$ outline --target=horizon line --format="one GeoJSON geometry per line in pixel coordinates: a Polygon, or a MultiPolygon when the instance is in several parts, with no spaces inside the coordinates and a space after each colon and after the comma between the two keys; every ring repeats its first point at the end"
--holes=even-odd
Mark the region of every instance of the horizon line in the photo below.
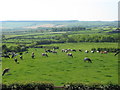
{"type": "MultiPolygon", "coordinates": [[[[0,20],[0,22],[45,22],[50,21],[48,22],[57,21],[79,21],[80,23],[80,20],[5,20],[0,20]]],[[[120,21],[120,20],[91,20],[90,21],[95,21],[102,21],[100,22],[105,21],[109,22],[116,21],[120,21]]],[[[89,21],[89,20],[84,20],[87,21],[89,21]]],[[[81,20],[81,21],[85,21],[83,20],[81,20]]]]}

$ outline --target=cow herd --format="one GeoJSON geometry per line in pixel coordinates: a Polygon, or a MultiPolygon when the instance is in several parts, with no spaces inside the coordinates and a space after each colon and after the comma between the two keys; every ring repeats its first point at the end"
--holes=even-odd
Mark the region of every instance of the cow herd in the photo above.
{"type": "MultiPolygon", "coordinates": [[[[95,53],[96,52],[102,54],[106,54],[109,52],[105,51],[92,51],[77,49],[79,50],[73,49],[61,49],[61,52],[65,53],[63,52],[65,52],[67,56],[69,56],[73,58],[74,57],[72,53],[73,52],[78,52],[76,51],[88,53],[90,52],[91,53],[95,53]]],[[[57,54],[58,52],[54,49],[50,50],[52,49],[44,49],[45,52],[40,55],[48,57],[48,53],[53,53],[57,54]]],[[[18,55],[19,55],[19,54],[14,53],[16,52],[11,52],[11,54],[10,53],[9,51],[8,54],[3,55],[2,57],[6,58],[13,58],[18,55]],[[11,55],[12,56],[11,57],[9,56],[11,55]]],[[[31,57],[33,60],[35,58],[35,54],[36,53],[32,52],[31,57]]],[[[22,53],[21,52],[20,55],[19,59],[20,58],[22,61],[23,59],[22,53]]],[[[15,62],[18,62],[16,61],[18,60],[14,59],[15,62]]],[[[28,53],[28,51],[24,52],[27,53],[28,53]]],[[[115,55],[116,55],[116,54],[115,53],[115,55]]]]}
{"type": "MultiPolygon", "coordinates": [[[[109,52],[105,51],[96,51],[90,50],[92,51],[86,50],[85,50],[77,49],[79,50],[75,49],[61,49],[62,54],[63,53],[66,53],[66,55],[73,58],[74,57],[72,53],[73,52],[78,52],[91,53],[95,53],[95,52],[103,54],[107,54],[109,52]]],[[[22,53],[16,54],[18,53],[12,52],[7,52],[9,53],[2,56],[5,58],[13,58],[15,59],[14,60],[18,65],[19,63],[19,62],[17,58],[14,58],[14,57],[18,55],[21,55],[19,57],[22,61],[23,59],[22,53]],[[10,56],[11,54],[11,57],[10,56]]],[[[40,55],[47,57],[49,57],[48,53],[53,53],[57,54],[58,52],[54,49],[44,49],[44,52],[40,55]]],[[[31,54],[31,58],[34,59],[35,58],[35,54],[33,51],[31,54]]],[[[90,60],[86,59],[85,62],[87,60],[88,61],[90,60]]],[[[28,51],[24,52],[27,53],[28,53],[28,51]]]]}
{"type": "MultiPolygon", "coordinates": [[[[79,50],[75,49],[61,49],[62,54],[63,53],[67,53],[65,54],[69,57],[75,58],[74,57],[72,53],[73,52],[78,52],[91,53],[96,53],[94,52],[102,54],[106,54],[109,52],[105,51],[96,51],[90,50],[92,51],[86,50],[85,50],[77,49],[79,50]]],[[[19,64],[18,58],[15,57],[18,55],[20,55],[19,58],[20,60],[24,60],[23,56],[22,55],[24,53],[20,53],[18,54],[14,52],[8,52],[8,53],[2,56],[2,57],[7,58],[13,58],[14,62],[18,64],[19,64]]],[[[57,56],[58,52],[54,49],[50,50],[52,49],[44,49],[44,52],[40,55],[44,57],[49,57],[49,53],[55,53],[57,56]]],[[[90,58],[86,57],[82,60],[85,62],[88,61],[86,62],[92,63],[92,60],[90,58]]],[[[3,75],[9,71],[11,69],[7,68],[3,70],[3,72],[2,76],[5,76],[3,75]]],[[[35,54],[33,51],[31,54],[31,58],[34,59],[35,58],[35,54]]],[[[114,56],[116,56],[120,51],[116,53],[115,54],[114,56]]],[[[31,52],[26,51],[25,54],[29,53],[31,52]]]]}

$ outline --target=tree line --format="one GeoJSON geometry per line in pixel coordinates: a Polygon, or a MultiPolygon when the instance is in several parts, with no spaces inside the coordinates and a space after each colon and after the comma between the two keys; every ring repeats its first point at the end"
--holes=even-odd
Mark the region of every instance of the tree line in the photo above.
{"type": "Polygon", "coordinates": [[[7,44],[3,44],[2,47],[2,54],[7,54],[9,52],[23,52],[28,50],[28,47],[24,45],[11,46],[9,47],[5,45],[7,44]]]}
{"type": "Polygon", "coordinates": [[[77,31],[84,30],[88,30],[84,27],[76,26],[74,27],[61,27],[57,28],[56,26],[56,28],[52,28],[52,31],[55,32],[68,31],[77,31]]]}
{"type": "Polygon", "coordinates": [[[98,34],[94,35],[73,35],[63,34],[59,36],[54,36],[50,39],[46,39],[40,40],[35,42],[37,46],[38,45],[44,44],[59,43],[72,43],[87,42],[119,42],[119,37],[116,35],[96,35],[98,34]]]}

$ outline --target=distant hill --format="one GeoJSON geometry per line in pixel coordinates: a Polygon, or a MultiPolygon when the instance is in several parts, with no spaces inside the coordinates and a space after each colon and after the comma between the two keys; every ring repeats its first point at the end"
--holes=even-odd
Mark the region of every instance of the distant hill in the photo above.
{"type": "Polygon", "coordinates": [[[4,30],[2,31],[18,30],[35,29],[39,27],[40,29],[40,27],[44,28],[43,27],[47,28],[58,27],[70,27],[74,26],[89,27],[99,27],[108,26],[112,26],[117,27],[118,23],[117,25],[118,22],[116,21],[85,21],[71,20],[65,20],[61,21],[57,20],[59,21],[4,21],[0,22],[1,25],[2,23],[2,27],[0,27],[0,29],[4,30]]]}

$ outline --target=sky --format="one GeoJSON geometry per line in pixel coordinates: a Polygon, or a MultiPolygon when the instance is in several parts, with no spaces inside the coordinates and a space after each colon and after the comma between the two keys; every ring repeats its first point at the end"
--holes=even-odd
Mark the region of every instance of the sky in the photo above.
{"type": "Polygon", "coordinates": [[[10,20],[14,21],[18,20],[22,21],[23,20],[28,21],[35,20],[39,21],[48,20],[71,20],[88,21],[114,21],[118,19],[118,4],[119,0],[1,0],[0,7],[1,14],[0,15],[0,21],[6,21],[10,20]]]}

